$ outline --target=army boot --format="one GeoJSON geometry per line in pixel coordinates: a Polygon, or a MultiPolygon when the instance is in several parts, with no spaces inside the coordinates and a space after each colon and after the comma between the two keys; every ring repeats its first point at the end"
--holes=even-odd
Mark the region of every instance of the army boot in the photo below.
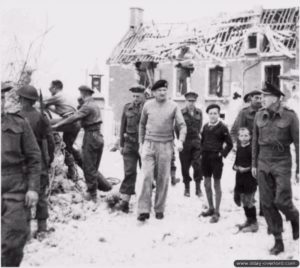
{"type": "Polygon", "coordinates": [[[295,240],[299,239],[299,218],[297,217],[296,219],[291,221],[292,231],[293,239],[295,240]]]}
{"type": "Polygon", "coordinates": [[[180,179],[175,177],[176,176],[172,176],[171,179],[171,185],[175,186],[179,181],[180,183],[180,179]]]}
{"type": "Polygon", "coordinates": [[[277,255],[282,252],[284,251],[284,246],[283,241],[280,237],[280,239],[275,239],[275,243],[273,247],[273,248],[270,249],[270,254],[273,255],[277,255]]]}
{"type": "Polygon", "coordinates": [[[129,202],[124,200],[121,200],[115,207],[116,209],[121,211],[125,213],[129,213],[129,202]]]}
{"type": "Polygon", "coordinates": [[[37,232],[46,232],[47,230],[47,221],[46,219],[44,220],[38,220],[38,227],[37,232]]]}
{"type": "Polygon", "coordinates": [[[150,214],[148,213],[142,213],[138,216],[137,220],[144,222],[146,220],[150,218],[150,214]]]}
{"type": "Polygon", "coordinates": [[[201,197],[202,195],[201,187],[200,186],[200,182],[196,182],[195,187],[196,185],[195,192],[196,196],[201,197]]]}
{"type": "Polygon", "coordinates": [[[76,165],[71,165],[67,167],[69,168],[68,169],[67,176],[68,178],[73,181],[77,181],[78,179],[78,175],[77,170],[75,166],[76,165]]]}
{"type": "Polygon", "coordinates": [[[190,183],[188,182],[189,183],[185,183],[185,185],[184,196],[189,197],[190,197],[190,183]]]}

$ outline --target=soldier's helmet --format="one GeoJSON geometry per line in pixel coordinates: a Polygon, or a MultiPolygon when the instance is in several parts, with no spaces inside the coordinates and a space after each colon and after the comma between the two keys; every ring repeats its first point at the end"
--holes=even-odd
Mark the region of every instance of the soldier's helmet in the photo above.
{"type": "Polygon", "coordinates": [[[39,97],[37,89],[32,86],[28,85],[27,85],[25,86],[24,86],[18,89],[17,92],[18,95],[27,99],[34,100],[34,101],[38,100],[39,97]]]}

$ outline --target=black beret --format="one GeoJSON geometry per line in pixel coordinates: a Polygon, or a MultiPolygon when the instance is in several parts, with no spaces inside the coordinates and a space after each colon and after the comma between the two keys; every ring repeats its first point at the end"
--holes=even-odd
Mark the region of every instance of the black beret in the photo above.
{"type": "Polygon", "coordinates": [[[262,93],[266,95],[273,95],[277,97],[285,96],[283,92],[279,91],[281,90],[279,89],[275,86],[268,82],[265,82],[265,86],[262,90],[262,93]]]}
{"type": "Polygon", "coordinates": [[[141,85],[137,85],[132,87],[128,90],[134,93],[144,93],[145,89],[145,87],[141,85]]]}
{"type": "Polygon", "coordinates": [[[184,93],[186,94],[184,95],[186,99],[192,99],[196,100],[198,98],[198,94],[194,92],[186,92],[188,93],[184,93]]]}
{"type": "Polygon", "coordinates": [[[8,82],[1,82],[1,92],[4,93],[12,89],[14,87],[8,82]]]}
{"type": "Polygon", "coordinates": [[[94,93],[94,90],[91,88],[85,85],[83,85],[78,88],[80,91],[89,91],[93,93],[94,93]]]}
{"type": "Polygon", "coordinates": [[[159,81],[155,82],[151,89],[153,91],[157,89],[162,87],[166,87],[167,89],[168,85],[168,82],[165,80],[157,80],[159,81]]]}
{"type": "Polygon", "coordinates": [[[246,94],[245,94],[243,99],[246,104],[249,100],[250,95],[251,97],[257,95],[261,95],[262,93],[262,92],[258,90],[255,90],[251,91],[246,94]]]}
{"type": "Polygon", "coordinates": [[[208,113],[210,109],[217,108],[220,112],[221,109],[219,105],[217,104],[210,104],[206,109],[206,113],[208,113]]]}

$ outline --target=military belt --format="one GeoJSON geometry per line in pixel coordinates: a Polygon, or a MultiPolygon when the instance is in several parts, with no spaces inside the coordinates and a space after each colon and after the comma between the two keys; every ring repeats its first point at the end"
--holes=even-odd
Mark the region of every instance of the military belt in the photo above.
{"type": "Polygon", "coordinates": [[[101,123],[95,123],[97,124],[93,124],[86,126],[83,127],[85,131],[91,132],[89,131],[100,131],[100,127],[101,123]]]}
{"type": "Polygon", "coordinates": [[[2,199],[6,199],[20,201],[24,201],[25,199],[25,194],[23,193],[3,193],[1,194],[2,198],[2,199]]]}

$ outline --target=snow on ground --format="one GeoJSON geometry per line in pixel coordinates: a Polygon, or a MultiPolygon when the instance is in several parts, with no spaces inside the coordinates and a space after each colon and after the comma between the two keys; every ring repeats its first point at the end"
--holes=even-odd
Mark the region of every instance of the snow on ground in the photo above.
{"type": "MultiPolygon", "coordinates": [[[[71,220],[68,224],[52,223],[56,231],[43,241],[31,240],[25,250],[25,255],[22,266],[58,266],[65,267],[69,266],[126,267],[181,267],[234,267],[233,262],[238,259],[297,259],[299,254],[298,242],[292,240],[290,222],[284,222],[284,234],[285,252],[276,257],[268,255],[268,251],[273,245],[273,237],[267,235],[265,219],[259,216],[259,233],[236,233],[235,224],[245,222],[243,210],[234,204],[232,190],[234,186],[234,173],[232,169],[233,154],[229,156],[225,161],[222,181],[223,193],[221,208],[221,218],[218,224],[211,224],[207,218],[197,217],[206,206],[206,200],[205,195],[200,198],[195,197],[193,183],[191,185],[191,198],[183,197],[183,183],[178,184],[174,187],[170,185],[165,216],[164,220],[156,220],[153,212],[147,223],[141,223],[136,220],[136,208],[137,196],[132,199],[131,213],[127,214],[109,211],[104,201],[105,194],[101,193],[102,197],[97,211],[93,212],[89,209],[91,204],[86,203],[84,207],[87,216],[85,220],[71,220]]],[[[113,153],[105,150],[100,169],[107,176],[123,178],[123,161],[119,152],[113,153]]],[[[140,190],[143,175],[139,171],[137,186],[137,194],[140,190]]],[[[295,201],[298,208],[298,192],[295,201]]],[[[113,191],[117,191],[120,185],[117,185],[113,191]]],[[[179,168],[176,175],[181,177],[179,168]]],[[[296,184],[293,190],[296,196],[296,184]]]]}

